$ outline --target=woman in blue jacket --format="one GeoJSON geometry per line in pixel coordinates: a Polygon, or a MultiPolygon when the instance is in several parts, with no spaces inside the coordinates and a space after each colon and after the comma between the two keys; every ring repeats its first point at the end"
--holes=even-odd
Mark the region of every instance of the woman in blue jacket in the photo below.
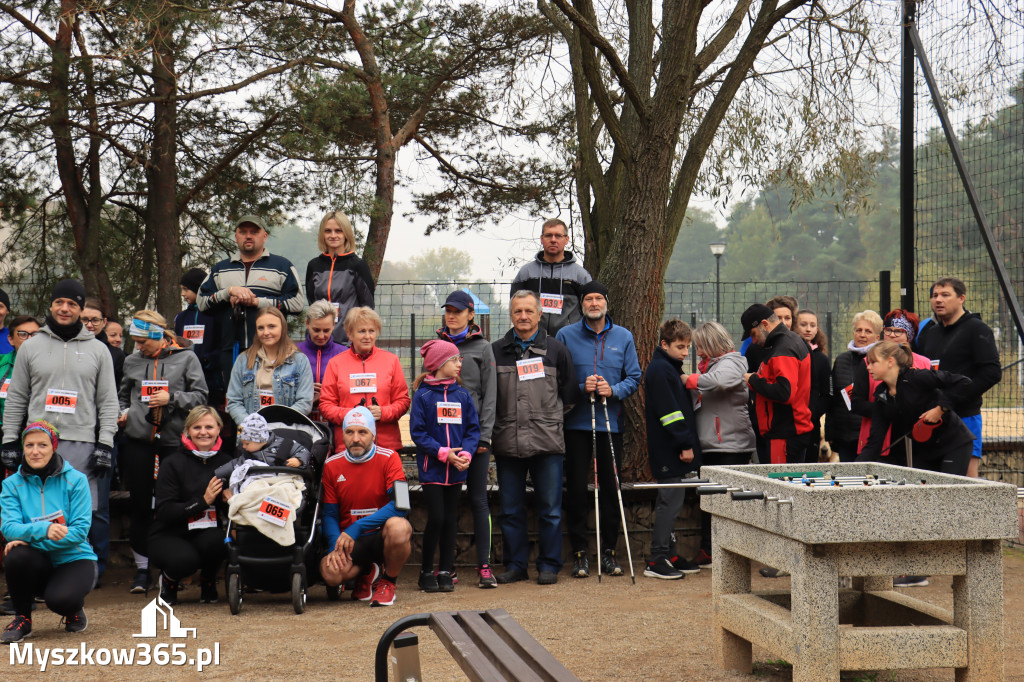
{"type": "Polygon", "coordinates": [[[0,498],[0,532],[8,541],[4,550],[6,579],[16,614],[2,634],[2,643],[16,643],[30,635],[32,630],[32,608],[34,595],[43,595],[48,608],[62,616],[66,632],[77,633],[86,630],[87,620],[83,607],[85,597],[94,585],[97,575],[97,558],[87,539],[92,517],[91,497],[87,478],[57,455],[58,434],[54,426],[43,420],[28,425],[22,433],[24,460],[18,470],[4,481],[0,498]]]}
{"type": "Polygon", "coordinates": [[[450,592],[454,590],[452,571],[454,567],[458,504],[461,488],[467,477],[467,471],[480,439],[479,421],[472,397],[458,382],[462,361],[458,347],[449,341],[433,340],[423,344],[420,351],[427,372],[415,380],[410,420],[410,431],[415,444],[419,478],[427,505],[427,521],[423,536],[421,570],[418,587],[427,592],[450,592]],[[439,572],[435,575],[433,571],[434,552],[440,542],[439,572]]]}

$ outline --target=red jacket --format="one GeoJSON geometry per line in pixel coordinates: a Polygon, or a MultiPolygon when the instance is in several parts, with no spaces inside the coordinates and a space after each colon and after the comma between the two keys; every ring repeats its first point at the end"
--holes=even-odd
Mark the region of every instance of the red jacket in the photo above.
{"type": "Polygon", "coordinates": [[[398,357],[390,352],[375,347],[368,356],[358,356],[352,348],[330,359],[322,380],[319,408],[321,415],[335,426],[335,449],[338,453],[344,449],[342,424],[346,413],[365,399],[366,408],[372,408],[372,398],[376,398],[381,410],[381,417],[377,422],[377,445],[396,451],[403,446],[398,421],[409,409],[411,400],[407,383],[398,357]]]}
{"type": "Polygon", "coordinates": [[[768,335],[764,346],[769,355],[763,361],[757,374],[751,376],[748,383],[750,388],[755,394],[755,407],[759,431],[765,439],[783,439],[811,432],[814,428],[809,403],[811,384],[811,361],[809,348],[805,341],[795,333],[788,330],[783,324],[778,324],[768,335]]]}

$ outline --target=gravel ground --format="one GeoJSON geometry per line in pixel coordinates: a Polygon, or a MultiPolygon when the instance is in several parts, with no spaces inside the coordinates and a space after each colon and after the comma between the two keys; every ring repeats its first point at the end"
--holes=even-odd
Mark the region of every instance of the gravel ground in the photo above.
{"type": "MultiPolygon", "coordinates": [[[[711,586],[710,569],[677,582],[639,578],[632,586],[629,577],[573,580],[563,572],[556,586],[540,587],[533,582],[502,586],[494,590],[477,590],[468,569],[462,569],[465,580],[451,595],[426,595],[415,590],[415,566],[409,566],[400,578],[397,603],[391,608],[373,608],[349,601],[347,592],[339,604],[326,601],[322,585],[313,588],[306,614],[294,615],[288,595],[247,594],[240,616],[231,617],[226,604],[198,605],[198,588],[185,588],[175,612],[183,627],[196,627],[198,638],[144,640],[131,637],[140,630],[140,611],[148,599],[126,593],[131,571],[123,568],[105,578],[103,587],[89,596],[86,605],[90,623],[85,635],[68,635],[58,628],[59,617],[45,610],[36,613],[32,643],[37,647],[79,647],[83,641],[93,649],[133,647],[141,642],[184,642],[187,656],[196,656],[195,649],[219,644],[220,665],[206,668],[202,678],[233,679],[245,674],[278,680],[327,678],[343,680],[372,680],[374,646],[386,627],[402,616],[428,611],[504,608],[565,665],[583,680],[791,680],[791,671],[768,652],[754,648],[755,676],[720,671],[713,661],[711,638],[711,586]]],[[[1009,549],[1004,551],[1004,589],[1007,680],[1024,680],[1024,551],[1009,549]]],[[[151,666],[51,667],[46,672],[57,677],[90,680],[197,678],[193,667],[151,666]]],[[[421,664],[425,680],[462,679],[459,669],[429,629],[419,629],[421,664]]],[[[953,670],[843,674],[843,680],[953,681],[953,670]]],[[[913,588],[913,595],[950,608],[952,601],[950,577],[938,576],[926,588],[913,588]]],[[[38,669],[6,662],[4,679],[38,676],[38,669]]],[[[788,579],[767,580],[754,573],[754,589],[788,588],[788,579]]]]}

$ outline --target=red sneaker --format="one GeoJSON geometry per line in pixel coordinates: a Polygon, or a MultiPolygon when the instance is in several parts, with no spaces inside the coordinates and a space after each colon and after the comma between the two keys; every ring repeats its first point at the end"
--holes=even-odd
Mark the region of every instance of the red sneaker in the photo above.
{"type": "Polygon", "coordinates": [[[373,585],[381,575],[381,570],[379,565],[375,563],[371,565],[370,571],[366,575],[360,576],[356,579],[355,586],[352,593],[352,599],[362,601],[370,601],[374,592],[373,585]]]}
{"type": "Polygon", "coordinates": [[[389,580],[379,579],[373,586],[371,607],[387,606],[394,605],[396,589],[395,584],[389,580]]]}

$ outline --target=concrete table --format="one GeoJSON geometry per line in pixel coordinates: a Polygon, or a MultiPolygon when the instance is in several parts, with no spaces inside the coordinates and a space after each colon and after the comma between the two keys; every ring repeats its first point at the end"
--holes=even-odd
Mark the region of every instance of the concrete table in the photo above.
{"type": "Polygon", "coordinates": [[[713,514],[713,595],[716,660],[723,668],[752,673],[752,643],[792,663],[794,682],[839,680],[840,671],[955,667],[957,682],[1003,680],[1003,617],[1001,540],[1018,536],[1015,487],[1006,484],[875,463],[702,467],[701,477],[740,490],[764,492],[775,500],[735,500],[732,493],[702,496],[701,509],[713,514]],[[953,575],[954,607],[951,612],[893,590],[892,575],[953,575]],[[806,486],[769,478],[768,473],[819,471],[828,476],[874,475],[895,480],[907,479],[907,485],[831,488],[806,486]],[[791,573],[791,589],[751,593],[751,558],[791,573]],[[839,576],[855,576],[853,589],[839,589],[839,576]]]}

